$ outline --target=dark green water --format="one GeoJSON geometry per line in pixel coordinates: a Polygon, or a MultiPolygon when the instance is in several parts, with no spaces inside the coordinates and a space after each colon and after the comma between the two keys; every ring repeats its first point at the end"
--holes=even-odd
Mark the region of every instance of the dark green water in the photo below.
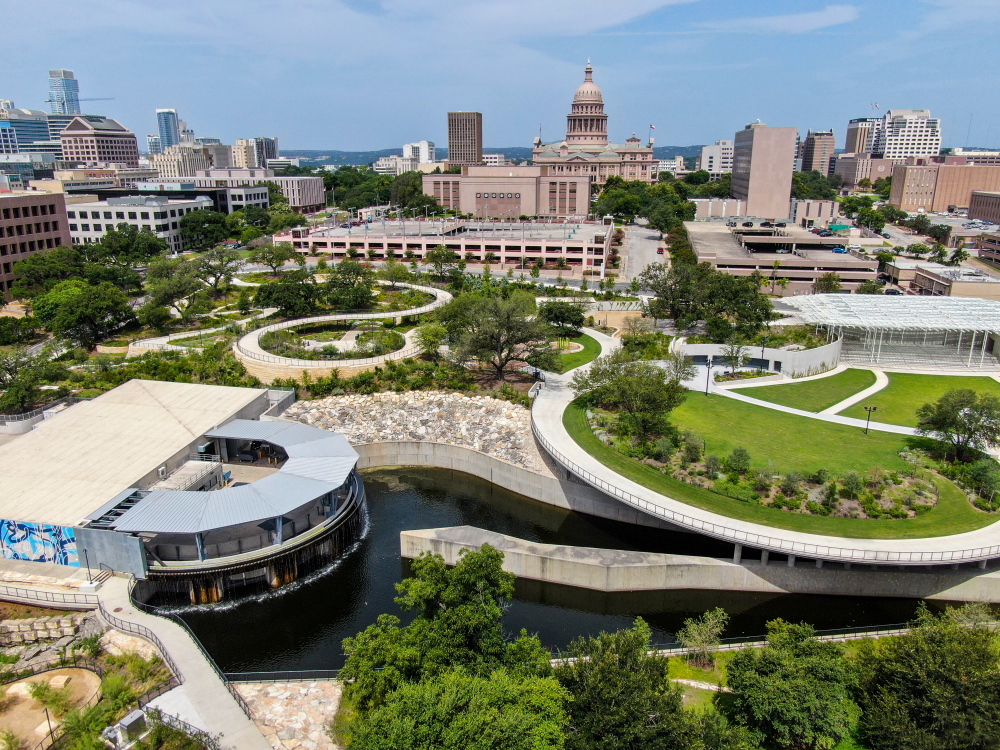
{"type": "MultiPolygon", "coordinates": [[[[462,525],[475,526],[537,542],[656,552],[730,557],[732,546],[694,535],[628,525],[565,511],[520,497],[463,474],[443,470],[408,468],[363,472],[368,500],[368,530],[361,543],[331,570],[272,594],[228,605],[184,610],[181,614],[225,672],[338,668],[343,664],[341,640],[362,630],[383,613],[399,614],[393,585],[407,572],[400,555],[399,533],[404,530],[462,525]]],[[[775,618],[810,622],[820,629],[891,624],[908,620],[916,610],[917,600],[791,595],[772,595],[709,591],[679,591],[608,594],[520,579],[504,625],[513,634],[524,628],[538,635],[548,647],[561,647],[577,636],[628,627],[637,615],[649,621],[658,642],[669,642],[684,619],[722,605],[732,616],[726,637],[765,633],[765,622],[775,618]]]]}

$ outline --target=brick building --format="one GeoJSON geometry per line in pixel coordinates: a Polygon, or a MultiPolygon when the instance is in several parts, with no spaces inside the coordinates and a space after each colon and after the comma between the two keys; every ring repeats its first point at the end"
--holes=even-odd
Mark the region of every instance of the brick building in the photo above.
{"type": "Polygon", "coordinates": [[[0,193],[0,292],[6,302],[11,299],[10,290],[15,279],[13,268],[14,263],[34,253],[70,243],[64,194],[43,192],[26,191],[22,192],[0,193]]]}

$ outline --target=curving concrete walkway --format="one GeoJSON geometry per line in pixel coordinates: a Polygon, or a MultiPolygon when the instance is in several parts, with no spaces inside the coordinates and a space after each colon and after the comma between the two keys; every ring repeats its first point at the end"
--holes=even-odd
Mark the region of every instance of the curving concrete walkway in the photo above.
{"type": "MultiPolygon", "coordinates": [[[[183,351],[201,351],[197,348],[177,346],[168,343],[172,340],[184,339],[206,334],[212,334],[226,329],[228,325],[214,328],[180,332],[158,337],[154,337],[131,342],[128,347],[129,351],[127,356],[135,356],[143,353],[139,349],[183,351]]],[[[266,317],[278,311],[278,308],[264,308],[260,313],[232,323],[242,327],[253,320],[266,317]]]]}
{"type": "MultiPolygon", "coordinates": [[[[532,427],[539,442],[568,474],[633,507],[683,529],[731,542],[790,555],[789,564],[798,556],[849,563],[924,565],[976,561],[983,565],[987,559],[1000,556],[1000,523],[957,535],[911,539],[862,539],[831,536],[786,530],[735,519],[693,506],[654,491],[604,466],[575,442],[562,424],[563,413],[574,397],[570,384],[572,372],[563,375],[547,374],[545,387],[541,389],[533,404],[532,427]]],[[[810,418],[863,427],[862,421],[779,407],[783,411],[810,418]]],[[[619,342],[587,328],[586,332],[600,342],[603,355],[613,350],[619,342]]],[[[716,393],[770,408],[776,405],[717,389],[716,393]]],[[[912,434],[911,428],[880,424],[885,431],[912,434]]],[[[701,371],[701,384],[705,382],[704,367],[701,371]]]]}
{"type": "Polygon", "coordinates": [[[181,626],[167,619],[142,612],[133,605],[129,596],[128,579],[114,577],[105,582],[98,594],[101,604],[116,617],[130,623],[143,626],[153,632],[160,640],[180,672],[179,678],[187,698],[202,721],[198,724],[211,734],[220,736],[222,746],[251,750],[271,750],[271,746],[259,728],[243,711],[229,692],[202,650],[181,626]]]}
{"type": "Polygon", "coordinates": [[[871,386],[820,412],[820,414],[836,414],[880,391],[889,385],[889,378],[881,368],[865,368],[871,370],[876,375],[876,382],[871,386]]]}

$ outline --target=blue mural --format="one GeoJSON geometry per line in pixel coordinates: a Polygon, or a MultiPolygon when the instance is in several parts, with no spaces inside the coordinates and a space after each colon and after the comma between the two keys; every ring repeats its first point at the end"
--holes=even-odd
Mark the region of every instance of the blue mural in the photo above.
{"type": "Polygon", "coordinates": [[[80,566],[74,528],[44,524],[26,523],[0,519],[0,548],[4,558],[11,559],[55,563],[75,567],[80,566]]]}

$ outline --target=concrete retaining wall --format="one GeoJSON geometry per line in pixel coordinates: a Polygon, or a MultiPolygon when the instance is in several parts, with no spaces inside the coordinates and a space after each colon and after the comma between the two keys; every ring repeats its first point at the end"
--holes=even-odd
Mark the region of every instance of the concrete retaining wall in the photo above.
{"type": "Polygon", "coordinates": [[[248,373],[258,378],[264,383],[271,383],[277,378],[291,378],[301,381],[306,371],[313,380],[319,377],[328,377],[335,368],[345,378],[364,372],[373,370],[378,366],[384,366],[385,361],[378,361],[363,365],[349,366],[329,366],[304,368],[296,365],[264,362],[244,355],[234,343],[233,350],[234,356],[242,363],[248,373]]]}
{"type": "Polygon", "coordinates": [[[624,592],[686,589],[932,599],[1000,603],[1000,571],[990,572],[972,568],[953,570],[943,566],[932,569],[903,569],[884,566],[876,569],[804,566],[789,567],[784,563],[761,564],[755,561],[739,563],[710,558],[539,544],[468,526],[401,532],[401,555],[411,559],[425,552],[440,554],[448,564],[455,564],[462,549],[477,550],[486,542],[504,552],[504,569],[522,578],[604,592],[624,592]]]}
{"type": "Polygon", "coordinates": [[[417,466],[447,469],[477,476],[505,489],[540,502],[586,514],[628,523],[657,528],[676,528],[666,522],[643,513],[601,493],[588,485],[540,474],[486,455],[468,448],[432,442],[394,441],[359,444],[354,446],[361,457],[358,464],[359,469],[393,466],[417,466]]]}
{"type": "MultiPolygon", "coordinates": [[[[774,362],[781,362],[781,373],[794,377],[800,377],[819,374],[839,365],[842,340],[838,339],[832,343],[818,348],[795,351],[767,348],[763,349],[763,358],[771,362],[770,369],[774,369],[774,362]]],[[[685,344],[682,348],[683,355],[692,356],[714,356],[719,364],[723,365],[721,359],[725,346],[718,344],[685,344]]],[[[749,357],[757,359],[761,356],[760,349],[749,345],[748,350],[749,357]]]]}

